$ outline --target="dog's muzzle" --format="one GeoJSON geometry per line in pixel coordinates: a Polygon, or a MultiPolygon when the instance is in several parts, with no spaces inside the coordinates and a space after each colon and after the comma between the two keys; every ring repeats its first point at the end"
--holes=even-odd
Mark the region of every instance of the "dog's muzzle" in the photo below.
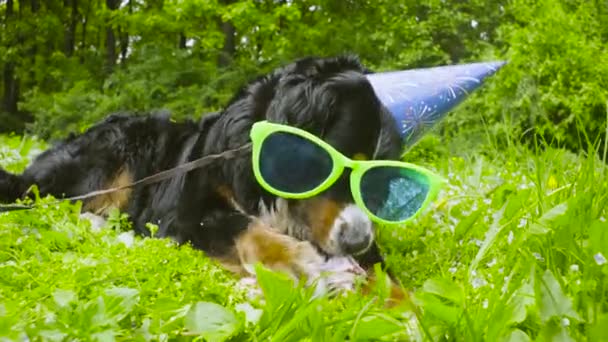
{"type": "Polygon", "coordinates": [[[373,240],[373,234],[372,223],[368,216],[356,205],[348,205],[343,209],[335,220],[332,229],[332,238],[340,250],[341,254],[348,255],[356,255],[365,252],[370,246],[373,240]]]}

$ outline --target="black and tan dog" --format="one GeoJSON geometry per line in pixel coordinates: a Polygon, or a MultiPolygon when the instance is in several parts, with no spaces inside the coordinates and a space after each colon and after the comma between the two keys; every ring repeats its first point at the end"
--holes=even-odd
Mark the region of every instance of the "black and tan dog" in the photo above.
{"type": "MultiPolygon", "coordinates": [[[[113,115],[80,135],[71,137],[38,156],[22,175],[16,175],[0,170],[0,199],[9,202],[21,197],[31,185],[37,185],[42,195],[51,194],[57,197],[69,197],[100,189],[124,185],[158,172],[201,157],[237,148],[249,142],[252,124],[261,119],[302,128],[320,137],[347,156],[358,158],[398,159],[402,150],[399,133],[394,120],[376,96],[365,74],[369,72],[352,56],[332,58],[309,58],[298,60],[250,83],[235,96],[221,113],[203,117],[200,122],[175,122],[164,116],[143,116],[113,115]]],[[[383,261],[374,240],[374,226],[368,217],[355,205],[349,188],[348,171],[328,190],[313,198],[302,200],[286,200],[269,194],[258,185],[252,171],[251,153],[244,153],[239,157],[215,162],[211,166],[189,172],[155,184],[96,197],[85,201],[83,209],[102,216],[111,208],[118,208],[129,214],[138,233],[147,235],[146,222],[159,225],[157,236],[173,238],[180,242],[189,243],[215,258],[234,271],[246,273],[258,261],[271,268],[288,272],[298,277],[316,276],[329,256],[354,255],[364,269],[383,261]]]]}

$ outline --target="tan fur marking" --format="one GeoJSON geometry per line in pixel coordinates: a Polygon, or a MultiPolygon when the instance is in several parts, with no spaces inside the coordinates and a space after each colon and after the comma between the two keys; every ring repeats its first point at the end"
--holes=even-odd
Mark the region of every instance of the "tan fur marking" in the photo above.
{"type": "Polygon", "coordinates": [[[215,258],[224,268],[238,276],[244,277],[249,275],[243,266],[244,265],[240,262],[238,252],[236,248],[232,248],[229,252],[224,255],[220,256],[216,256],[215,258]]]}
{"type": "Polygon", "coordinates": [[[277,234],[270,230],[260,223],[253,223],[249,228],[247,232],[244,233],[237,239],[236,244],[240,259],[245,264],[252,264],[260,262],[270,267],[280,265],[285,265],[291,263],[291,255],[289,248],[292,243],[285,235],[277,234]]]}
{"type": "Polygon", "coordinates": [[[344,205],[328,199],[317,198],[309,201],[307,204],[307,214],[310,224],[312,232],[312,236],[314,240],[321,245],[323,245],[327,243],[331,235],[331,229],[333,226],[335,220],[344,208],[344,205]]]}
{"type": "Polygon", "coordinates": [[[249,226],[248,230],[240,235],[236,241],[236,248],[241,262],[243,266],[248,272],[252,273],[253,269],[247,269],[259,262],[265,266],[274,270],[286,272],[296,278],[303,276],[310,276],[323,259],[309,243],[304,241],[299,241],[291,237],[284,235],[273,230],[261,222],[254,222],[249,226]]]}
{"type": "Polygon", "coordinates": [[[234,199],[234,194],[233,192],[229,187],[225,185],[220,185],[216,190],[217,192],[220,196],[221,197],[227,201],[230,202],[234,199]]]}
{"type": "Polygon", "coordinates": [[[234,193],[230,187],[226,185],[221,185],[216,188],[216,193],[222,198],[236,210],[245,215],[247,214],[245,210],[238,204],[234,196],[234,193]]]}
{"type": "MultiPolygon", "coordinates": [[[[132,191],[131,189],[126,189],[98,196],[85,203],[84,210],[92,212],[97,215],[104,216],[108,215],[111,209],[115,208],[121,210],[125,209],[132,191]]],[[[133,182],[133,178],[130,172],[126,169],[123,169],[116,173],[116,176],[106,183],[104,189],[119,187],[125,186],[133,182]]]]}

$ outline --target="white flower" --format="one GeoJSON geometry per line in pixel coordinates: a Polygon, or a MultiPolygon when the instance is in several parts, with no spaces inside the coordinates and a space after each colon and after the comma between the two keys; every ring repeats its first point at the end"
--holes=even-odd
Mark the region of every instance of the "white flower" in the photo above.
{"type": "Polygon", "coordinates": [[[456,267],[450,267],[448,271],[453,274],[456,273],[457,269],[456,267]]]}
{"type": "Polygon", "coordinates": [[[482,302],[482,306],[485,310],[486,308],[487,310],[489,303],[488,299],[484,299],[483,304],[482,302]]]}
{"type": "Polygon", "coordinates": [[[538,260],[542,262],[546,261],[545,260],[539,253],[535,252],[533,253],[532,253],[534,257],[538,260]]]}
{"type": "Polygon", "coordinates": [[[525,227],[527,223],[527,219],[525,218],[521,218],[519,222],[518,227],[519,228],[525,227]]]}
{"type": "Polygon", "coordinates": [[[597,264],[601,266],[602,265],[606,263],[607,261],[603,254],[600,252],[599,252],[593,256],[597,264]]]}
{"type": "Polygon", "coordinates": [[[570,324],[570,322],[568,318],[562,318],[561,323],[563,327],[568,327],[570,324]]]}
{"type": "Polygon", "coordinates": [[[510,245],[514,239],[514,235],[513,231],[510,231],[508,235],[507,240],[508,244],[510,245]]]}
{"type": "Polygon", "coordinates": [[[573,272],[578,272],[579,270],[579,266],[577,264],[573,264],[570,266],[570,270],[573,272]]]}
{"type": "Polygon", "coordinates": [[[486,285],[488,283],[482,278],[475,277],[471,282],[472,287],[475,289],[477,289],[481,287],[486,285]]]}

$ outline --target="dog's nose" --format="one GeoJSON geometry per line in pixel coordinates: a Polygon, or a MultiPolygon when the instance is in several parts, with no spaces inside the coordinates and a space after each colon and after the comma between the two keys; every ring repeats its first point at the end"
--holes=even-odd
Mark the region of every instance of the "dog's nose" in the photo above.
{"type": "Polygon", "coordinates": [[[339,231],[338,236],[338,241],[342,250],[345,254],[354,255],[359,254],[367,250],[371,244],[373,238],[372,223],[366,214],[355,205],[350,205],[343,209],[338,218],[339,222],[338,227],[339,231]]]}

